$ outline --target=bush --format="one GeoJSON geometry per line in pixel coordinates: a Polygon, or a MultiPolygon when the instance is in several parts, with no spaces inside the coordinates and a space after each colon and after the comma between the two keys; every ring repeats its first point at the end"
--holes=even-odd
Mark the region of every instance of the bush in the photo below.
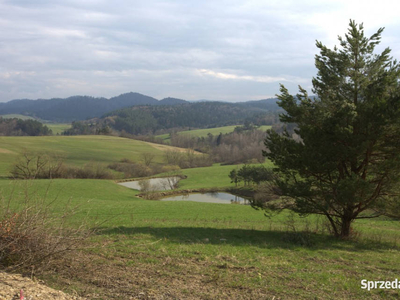
{"type": "Polygon", "coordinates": [[[180,173],[180,167],[176,165],[166,165],[162,167],[161,172],[164,173],[169,173],[176,174],[180,173]]]}
{"type": "Polygon", "coordinates": [[[52,155],[44,153],[38,153],[24,152],[17,160],[13,166],[10,172],[13,178],[20,179],[52,178],[62,178],[65,171],[65,167],[63,163],[63,157],[55,154],[52,155]]]}
{"type": "Polygon", "coordinates": [[[212,166],[212,161],[208,155],[196,153],[193,149],[188,149],[184,152],[180,152],[179,150],[168,150],[164,152],[165,161],[170,165],[178,165],[182,169],[188,168],[203,167],[212,166]]]}
{"type": "Polygon", "coordinates": [[[65,178],[77,178],[84,179],[88,178],[97,179],[113,179],[113,174],[105,167],[99,164],[92,163],[85,164],[82,168],[77,167],[65,166],[63,157],[55,154],[46,154],[40,153],[36,154],[34,153],[26,152],[17,159],[10,172],[13,178],[18,179],[42,179],[65,178]]]}
{"type": "Polygon", "coordinates": [[[145,177],[153,175],[155,173],[152,168],[148,167],[141,163],[137,163],[133,162],[128,159],[122,159],[121,162],[108,165],[108,169],[109,168],[116,171],[124,173],[124,177],[126,178],[139,177],[145,177]]]}
{"type": "Polygon", "coordinates": [[[87,228],[83,222],[80,226],[69,227],[67,224],[71,218],[77,211],[75,208],[67,207],[58,215],[51,213],[52,204],[54,201],[47,201],[44,199],[36,199],[31,196],[25,196],[25,199],[11,199],[7,200],[0,195],[0,267],[11,271],[20,270],[40,271],[46,267],[51,267],[55,259],[64,256],[66,252],[75,251],[82,247],[82,242],[90,236],[93,232],[87,228]]]}
{"type": "Polygon", "coordinates": [[[112,179],[113,177],[112,173],[105,167],[99,164],[91,163],[87,163],[89,164],[85,164],[82,168],[76,168],[74,172],[76,174],[72,177],[75,178],[84,179],[88,178],[97,179],[112,179]]]}

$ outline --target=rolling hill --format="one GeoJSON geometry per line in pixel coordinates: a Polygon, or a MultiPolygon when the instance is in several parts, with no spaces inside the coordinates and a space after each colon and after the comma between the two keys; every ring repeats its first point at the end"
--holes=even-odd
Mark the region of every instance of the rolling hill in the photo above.
{"type": "Polygon", "coordinates": [[[0,137],[0,177],[8,177],[12,165],[20,155],[26,151],[37,153],[56,154],[60,155],[65,158],[66,165],[81,166],[91,161],[105,165],[127,158],[134,161],[138,161],[143,153],[151,153],[155,155],[154,163],[162,163],[164,159],[164,151],[171,149],[175,149],[180,150],[180,148],[173,147],[118,137],[97,135],[99,136],[42,136],[32,137],[28,136],[20,137],[0,137]]]}
{"type": "Polygon", "coordinates": [[[102,97],[97,98],[88,96],[74,96],[66,98],[39,99],[35,100],[24,99],[14,100],[4,103],[0,103],[0,115],[13,114],[18,114],[32,117],[48,121],[63,123],[69,123],[75,121],[97,118],[107,113],[124,108],[135,106],[175,106],[184,105],[197,107],[197,105],[205,105],[213,108],[216,103],[221,103],[242,109],[245,111],[249,110],[268,111],[274,111],[280,108],[276,104],[276,99],[269,99],[254,101],[236,103],[207,101],[195,102],[190,102],[185,100],[170,97],[159,100],[152,97],[136,93],[130,92],[109,99],[102,97]]]}

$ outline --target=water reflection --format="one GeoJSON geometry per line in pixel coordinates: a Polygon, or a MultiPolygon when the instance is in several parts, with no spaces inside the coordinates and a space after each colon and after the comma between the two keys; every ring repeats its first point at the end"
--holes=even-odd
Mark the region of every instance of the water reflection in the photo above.
{"type": "Polygon", "coordinates": [[[143,191],[156,191],[171,190],[175,188],[180,179],[180,177],[166,177],[164,178],[158,178],[146,179],[134,181],[124,182],[118,183],[118,184],[129,188],[138,190],[143,191]]]}
{"type": "Polygon", "coordinates": [[[199,193],[185,194],[168,197],[161,199],[161,201],[189,201],[209,203],[232,204],[241,204],[248,205],[251,203],[246,199],[229,193],[221,192],[214,192],[212,193],[205,193],[203,194],[199,193]]]}

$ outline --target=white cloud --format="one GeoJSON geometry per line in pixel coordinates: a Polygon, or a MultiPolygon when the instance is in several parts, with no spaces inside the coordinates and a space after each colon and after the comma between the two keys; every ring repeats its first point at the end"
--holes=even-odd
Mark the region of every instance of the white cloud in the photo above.
{"type": "Polygon", "coordinates": [[[205,75],[214,77],[219,79],[230,80],[238,80],[251,81],[269,83],[277,82],[288,81],[286,78],[282,77],[259,76],[241,75],[231,74],[233,73],[216,72],[211,70],[203,69],[198,70],[198,71],[200,75],[205,75]]]}
{"type": "Polygon", "coordinates": [[[113,1],[97,0],[82,1],[74,0],[2,0],[0,4],[0,60],[2,64],[0,71],[0,101],[22,98],[64,97],[79,94],[108,97],[130,91],[138,92],[161,98],[167,96],[192,99],[204,98],[226,100],[256,99],[262,95],[272,96],[278,92],[280,81],[296,92],[297,83],[309,88],[311,79],[315,75],[314,60],[316,38],[329,46],[337,45],[337,35],[344,35],[350,18],[364,23],[368,35],[373,33],[380,27],[385,26],[381,47],[391,46],[396,59],[400,54],[399,20],[398,16],[399,4],[389,0],[383,0],[378,3],[370,1],[340,0],[301,1],[225,0],[218,1],[206,0],[198,2],[178,0],[157,0],[139,1],[117,0],[113,1]]]}
{"type": "Polygon", "coordinates": [[[45,35],[51,36],[49,37],[52,38],[66,38],[70,37],[85,38],[87,37],[84,31],[80,30],[75,30],[59,28],[44,28],[40,31],[45,35]]]}

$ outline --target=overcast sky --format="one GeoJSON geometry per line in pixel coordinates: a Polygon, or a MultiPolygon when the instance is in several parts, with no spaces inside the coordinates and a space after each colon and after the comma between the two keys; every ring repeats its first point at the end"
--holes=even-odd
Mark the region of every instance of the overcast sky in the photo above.
{"type": "Polygon", "coordinates": [[[110,97],[132,91],[162,99],[168,96],[190,100],[204,99],[234,101],[263,99],[275,96],[279,91],[279,83],[285,84],[292,93],[296,93],[298,84],[310,90],[312,77],[316,75],[314,56],[317,52],[314,40],[319,40],[330,47],[337,44],[337,36],[345,34],[350,18],[364,23],[366,34],[371,35],[380,27],[386,27],[379,50],[390,46],[394,58],[400,59],[400,1],[362,1],[341,0],[327,1],[267,1],[213,0],[192,1],[188,0],[144,1],[112,0],[0,0],[0,102],[23,98],[35,99],[81,95],[110,97]]]}

